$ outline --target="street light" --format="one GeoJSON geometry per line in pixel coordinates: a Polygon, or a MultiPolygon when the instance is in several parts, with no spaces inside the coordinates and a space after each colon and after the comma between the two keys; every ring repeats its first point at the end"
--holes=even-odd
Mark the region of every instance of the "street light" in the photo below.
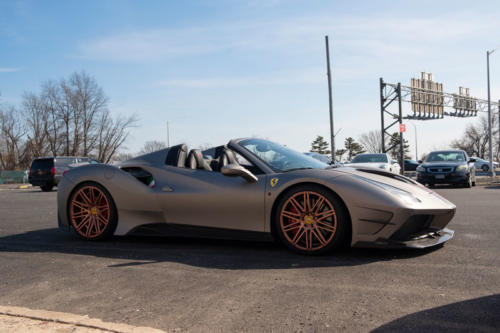
{"type": "Polygon", "coordinates": [[[488,104],[488,116],[489,146],[489,173],[490,171],[492,177],[495,176],[495,171],[493,167],[493,154],[492,143],[493,139],[492,135],[492,131],[491,124],[492,126],[491,108],[490,87],[490,82],[489,61],[489,56],[499,47],[497,47],[488,52],[487,50],[487,82],[488,104]]]}

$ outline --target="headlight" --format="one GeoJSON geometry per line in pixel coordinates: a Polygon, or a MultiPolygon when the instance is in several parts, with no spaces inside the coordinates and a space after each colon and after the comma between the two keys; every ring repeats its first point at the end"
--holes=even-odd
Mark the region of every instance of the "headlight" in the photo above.
{"type": "Polygon", "coordinates": [[[416,169],[417,172],[425,172],[425,168],[421,166],[418,166],[416,169]]]}
{"type": "Polygon", "coordinates": [[[468,170],[467,165],[460,165],[456,167],[455,171],[458,172],[464,172],[468,170]]]}
{"type": "Polygon", "coordinates": [[[416,203],[420,203],[422,201],[419,199],[411,193],[406,191],[387,184],[376,181],[366,178],[358,176],[357,177],[389,192],[395,196],[399,198],[406,203],[411,205],[416,203]]]}

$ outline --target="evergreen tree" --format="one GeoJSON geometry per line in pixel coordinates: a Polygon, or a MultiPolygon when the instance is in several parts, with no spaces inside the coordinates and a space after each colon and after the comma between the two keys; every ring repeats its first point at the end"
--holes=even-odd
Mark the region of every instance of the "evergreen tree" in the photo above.
{"type": "MultiPolygon", "coordinates": [[[[389,153],[393,159],[399,162],[400,150],[400,137],[398,132],[394,132],[391,136],[390,138],[390,142],[389,147],[395,146],[394,147],[394,148],[389,151],[389,153]]],[[[403,139],[403,143],[404,159],[411,159],[408,141],[405,139],[403,139]]]]}
{"type": "Polygon", "coordinates": [[[344,145],[348,155],[347,158],[350,161],[355,156],[359,154],[364,153],[365,151],[362,145],[356,142],[355,141],[352,137],[349,137],[345,139],[345,141],[344,145]]]}
{"type": "Polygon", "coordinates": [[[311,148],[310,152],[316,152],[323,155],[327,155],[331,153],[331,151],[327,148],[329,147],[329,143],[322,136],[318,135],[315,140],[311,143],[311,148]]]}

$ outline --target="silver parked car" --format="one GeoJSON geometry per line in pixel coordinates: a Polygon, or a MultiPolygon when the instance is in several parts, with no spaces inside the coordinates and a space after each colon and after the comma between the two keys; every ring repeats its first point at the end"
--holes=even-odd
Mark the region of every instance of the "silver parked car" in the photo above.
{"type": "Polygon", "coordinates": [[[57,196],[59,225],[64,230],[72,229],[81,237],[88,240],[99,240],[115,235],[139,233],[178,235],[195,234],[207,237],[242,238],[246,236],[253,238],[276,239],[292,250],[306,254],[321,254],[345,244],[355,246],[396,247],[425,248],[441,244],[453,237],[454,232],[446,227],[455,214],[455,205],[439,195],[406,177],[378,169],[360,166],[335,168],[283,146],[263,139],[249,138],[232,140],[226,145],[213,148],[211,157],[206,158],[199,149],[188,150],[185,143],[138,157],[122,163],[119,167],[105,164],[86,165],[68,170],[60,182],[57,196]]]}
{"type": "MultiPolygon", "coordinates": [[[[476,170],[481,170],[485,172],[489,171],[490,165],[489,161],[487,161],[478,157],[471,157],[475,159],[474,166],[476,170]]],[[[493,162],[493,166],[495,170],[497,168],[499,167],[499,163],[497,162],[493,162]]]]}

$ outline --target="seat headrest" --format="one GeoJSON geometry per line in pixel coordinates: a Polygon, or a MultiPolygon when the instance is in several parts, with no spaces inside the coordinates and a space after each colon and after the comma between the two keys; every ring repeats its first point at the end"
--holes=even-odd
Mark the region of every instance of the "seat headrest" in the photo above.
{"type": "Polygon", "coordinates": [[[180,145],[173,146],[169,148],[166,159],[165,164],[178,167],[184,167],[186,162],[187,154],[187,145],[185,144],[178,144],[180,145]]]}
{"type": "Polygon", "coordinates": [[[201,169],[209,171],[212,171],[212,169],[208,163],[203,157],[202,151],[199,149],[193,149],[189,152],[186,163],[186,167],[193,169],[201,169]]]}
{"type": "Polygon", "coordinates": [[[239,164],[233,151],[227,148],[225,148],[222,153],[219,159],[219,168],[221,168],[229,164],[239,164]]]}

